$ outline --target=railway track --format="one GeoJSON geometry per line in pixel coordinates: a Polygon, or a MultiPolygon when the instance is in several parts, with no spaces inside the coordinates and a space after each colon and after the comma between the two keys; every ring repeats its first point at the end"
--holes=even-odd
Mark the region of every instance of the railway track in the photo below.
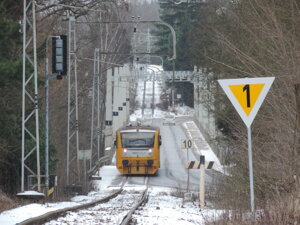
{"type": "MultiPolygon", "coordinates": [[[[121,225],[129,224],[136,209],[140,207],[144,203],[147,201],[148,183],[149,177],[137,177],[143,180],[144,185],[134,186],[130,185],[130,181],[131,177],[124,177],[121,184],[119,189],[115,191],[107,197],[88,203],[79,206],[71,207],[66,208],[50,212],[40,216],[23,221],[18,225],[45,224],[49,225],[64,224],[123,224],[121,225]]],[[[134,179],[138,179],[135,176],[134,179]]]]}
{"type": "Polygon", "coordinates": [[[146,177],[146,189],[143,191],[140,199],[134,206],[126,215],[123,219],[120,225],[127,225],[131,223],[132,221],[132,217],[135,211],[141,206],[145,204],[148,200],[148,191],[149,177],[146,177]]]}

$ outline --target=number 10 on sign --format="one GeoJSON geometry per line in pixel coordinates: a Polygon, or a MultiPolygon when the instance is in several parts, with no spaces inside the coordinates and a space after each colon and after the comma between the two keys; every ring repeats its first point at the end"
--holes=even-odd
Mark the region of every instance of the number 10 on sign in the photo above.
{"type": "Polygon", "coordinates": [[[189,139],[185,139],[187,140],[182,140],[181,143],[181,148],[184,149],[191,149],[193,146],[193,141],[189,139]]]}

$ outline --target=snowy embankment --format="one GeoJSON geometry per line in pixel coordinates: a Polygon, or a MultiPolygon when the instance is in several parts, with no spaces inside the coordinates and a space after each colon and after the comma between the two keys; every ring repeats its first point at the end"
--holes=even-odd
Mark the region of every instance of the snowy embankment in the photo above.
{"type": "Polygon", "coordinates": [[[76,206],[91,202],[102,198],[110,194],[110,193],[117,188],[108,188],[113,178],[118,174],[114,166],[107,166],[101,170],[102,181],[95,181],[95,191],[90,192],[88,195],[82,195],[74,197],[69,201],[63,202],[52,203],[38,204],[39,203],[30,204],[13,209],[5,211],[0,214],[0,224],[7,225],[12,225],[21,222],[30,218],[35,217],[60,209],[76,206]]]}
{"type": "Polygon", "coordinates": [[[200,210],[196,202],[189,201],[184,203],[183,198],[176,197],[176,193],[174,189],[154,187],[152,187],[149,192],[149,198],[148,202],[142,209],[142,210],[137,212],[133,217],[137,222],[137,224],[147,225],[160,224],[190,225],[198,224],[200,225],[204,225],[206,221],[214,219],[221,215],[224,211],[218,210],[208,209],[200,210]]]}

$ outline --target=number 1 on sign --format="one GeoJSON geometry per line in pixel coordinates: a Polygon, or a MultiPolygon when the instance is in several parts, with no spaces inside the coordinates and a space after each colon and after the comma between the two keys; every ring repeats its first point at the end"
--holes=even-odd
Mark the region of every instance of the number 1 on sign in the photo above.
{"type": "Polygon", "coordinates": [[[251,107],[250,100],[250,85],[248,84],[243,87],[243,92],[246,91],[247,105],[248,109],[249,108],[251,107]]]}

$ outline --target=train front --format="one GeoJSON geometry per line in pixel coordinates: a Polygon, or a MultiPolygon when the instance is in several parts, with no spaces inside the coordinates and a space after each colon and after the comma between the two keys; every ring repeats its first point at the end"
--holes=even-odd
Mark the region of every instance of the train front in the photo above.
{"type": "Polygon", "coordinates": [[[155,174],[158,170],[160,166],[160,155],[159,148],[161,143],[160,139],[159,130],[152,128],[131,127],[131,128],[120,129],[117,133],[116,137],[116,165],[118,170],[123,174],[155,174]]]}

